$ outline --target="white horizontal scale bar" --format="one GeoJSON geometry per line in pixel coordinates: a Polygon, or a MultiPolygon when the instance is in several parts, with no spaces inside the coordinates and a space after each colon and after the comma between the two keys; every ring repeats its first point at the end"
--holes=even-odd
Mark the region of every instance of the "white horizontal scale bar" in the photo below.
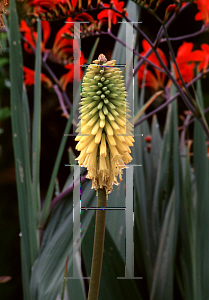
{"type": "MultiPolygon", "coordinates": [[[[100,67],[126,67],[126,65],[122,64],[116,64],[113,66],[106,66],[100,65],[100,67]]],[[[86,67],[92,64],[84,64],[79,66],[84,67],[86,67]]]]}
{"type": "MultiPolygon", "coordinates": [[[[79,278],[71,277],[64,277],[64,279],[77,279],[79,278]]],[[[90,279],[90,277],[81,277],[81,279],[90,279]]]]}
{"type": "Polygon", "coordinates": [[[129,277],[131,278],[127,277],[117,277],[117,279],[143,279],[143,277],[129,277]]]}
{"type": "Polygon", "coordinates": [[[65,23],[91,23],[88,21],[84,21],[78,22],[80,21],[73,22],[75,21],[69,22],[66,21],[65,23]]]}
{"type": "MultiPolygon", "coordinates": [[[[136,165],[132,164],[134,165],[130,164],[131,165],[124,165],[128,167],[129,166],[135,166],[133,167],[139,166],[143,166],[141,165],[136,165]]],[[[123,165],[117,165],[120,166],[125,166],[123,165]]]]}
{"type": "Polygon", "coordinates": [[[107,208],[100,207],[90,208],[92,207],[88,208],[81,207],[81,210],[126,210],[126,208],[124,207],[105,207],[107,208]]]}
{"type": "Polygon", "coordinates": [[[125,21],[119,21],[116,23],[142,23],[142,21],[131,21],[129,22],[125,21]]]}

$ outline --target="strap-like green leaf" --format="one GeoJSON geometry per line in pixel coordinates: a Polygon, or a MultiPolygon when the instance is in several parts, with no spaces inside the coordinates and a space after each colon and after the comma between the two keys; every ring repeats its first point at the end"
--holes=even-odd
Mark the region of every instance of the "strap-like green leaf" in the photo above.
{"type": "Polygon", "coordinates": [[[38,34],[36,46],[35,61],[35,74],[34,97],[34,103],[33,120],[32,143],[32,170],[33,192],[33,201],[35,210],[38,212],[40,211],[40,193],[39,186],[40,164],[40,156],[41,134],[41,58],[42,60],[41,53],[41,21],[37,19],[37,32],[38,34]]]}
{"type": "MultiPolygon", "coordinates": [[[[195,294],[196,299],[207,299],[209,292],[209,288],[207,282],[208,282],[207,278],[209,278],[209,242],[208,238],[209,234],[209,220],[208,216],[209,212],[209,203],[208,199],[209,191],[209,163],[207,155],[207,149],[205,135],[200,125],[196,119],[195,123],[194,136],[194,171],[197,190],[196,216],[197,220],[196,227],[196,250],[196,271],[195,294]]],[[[199,80],[197,93],[199,102],[202,109],[204,109],[200,82],[199,80]]]]}
{"type": "Polygon", "coordinates": [[[26,92],[23,85],[23,62],[18,19],[15,1],[11,0],[10,5],[10,20],[9,24],[10,34],[10,69],[11,91],[11,112],[12,128],[14,152],[15,159],[16,175],[18,198],[19,211],[21,234],[21,245],[22,267],[22,273],[24,296],[25,299],[30,299],[29,284],[30,272],[34,262],[38,255],[38,246],[37,231],[36,227],[37,223],[37,214],[34,208],[32,200],[31,166],[30,161],[30,138],[29,133],[30,129],[29,112],[26,92]]]}

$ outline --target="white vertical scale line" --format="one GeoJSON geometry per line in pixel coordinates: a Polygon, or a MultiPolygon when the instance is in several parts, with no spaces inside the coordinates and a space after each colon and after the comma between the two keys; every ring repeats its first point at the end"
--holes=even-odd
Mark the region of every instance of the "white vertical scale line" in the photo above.
{"type": "MultiPolygon", "coordinates": [[[[81,86],[80,82],[81,82],[80,74],[80,70],[81,64],[80,66],[81,48],[80,28],[80,24],[85,23],[89,23],[89,21],[73,22],[64,22],[67,23],[73,23],[74,25],[74,33],[73,44],[74,64],[74,68],[73,93],[73,116],[76,112],[77,114],[77,107],[76,102],[77,96],[78,96],[80,100],[80,92],[81,86]]],[[[65,136],[76,136],[77,134],[75,131],[77,127],[73,125],[73,134],[65,134],[65,136]]]]}
{"type": "MultiPolygon", "coordinates": [[[[126,49],[126,88],[129,80],[129,77],[133,77],[133,50],[131,52],[130,50],[127,46],[126,49]]],[[[133,24],[129,22],[125,22],[126,38],[126,45],[129,45],[133,49],[134,44],[133,25],[133,24]]],[[[132,116],[132,123],[134,126],[134,118],[133,114],[134,108],[133,106],[134,102],[133,92],[134,92],[133,86],[131,83],[128,90],[128,94],[126,98],[127,102],[129,103],[132,116]]]]}
{"type": "MultiPolygon", "coordinates": [[[[126,169],[126,201],[125,199],[126,205],[126,232],[125,236],[126,241],[125,246],[125,259],[126,263],[125,270],[125,278],[134,278],[134,267],[133,262],[134,258],[133,237],[133,226],[131,221],[133,212],[133,179],[131,180],[133,177],[133,166],[129,166],[129,169],[126,169]]],[[[131,52],[126,46],[126,88],[130,77],[133,77],[133,50],[131,52]]],[[[133,33],[133,24],[129,22],[125,22],[126,34],[126,45],[129,45],[133,49],[134,45],[133,44],[134,40],[133,33]]],[[[128,90],[128,94],[126,99],[130,106],[131,114],[133,113],[133,105],[134,101],[133,96],[133,86],[131,83],[128,90]]],[[[134,125],[134,118],[132,114],[132,124],[134,125]]]]}
{"type": "MultiPolygon", "coordinates": [[[[125,246],[125,259],[126,263],[125,268],[125,277],[117,277],[117,279],[143,279],[143,277],[134,277],[134,239],[133,235],[134,231],[134,224],[133,220],[134,216],[134,198],[133,191],[134,185],[133,181],[134,177],[133,170],[134,172],[134,165],[128,165],[128,169],[126,169],[126,223],[125,246]]],[[[126,87],[130,77],[133,78],[132,84],[130,85],[126,99],[129,104],[132,115],[132,123],[134,127],[134,124],[134,78],[133,63],[134,57],[133,53],[134,45],[134,41],[133,24],[129,22],[124,22],[126,27],[126,45],[132,46],[131,59],[130,56],[130,49],[126,46],[126,87]]]]}
{"type": "MultiPolygon", "coordinates": [[[[73,165],[74,169],[74,173],[73,182],[74,186],[73,193],[73,277],[66,277],[66,279],[81,279],[81,269],[79,269],[81,265],[81,246],[77,246],[81,243],[81,224],[80,220],[81,206],[80,184],[76,185],[75,182],[76,178],[80,182],[80,165],[73,165]],[[78,250],[80,255],[76,255],[78,250]]],[[[74,26],[73,52],[74,56],[74,69],[73,92],[73,114],[75,114],[77,108],[75,104],[76,94],[79,93],[80,95],[80,65],[81,49],[80,28],[80,24],[84,22],[73,22],[74,26]]],[[[75,128],[73,125],[73,136],[76,136],[75,128]]],[[[82,277],[85,278],[89,279],[89,277],[82,277]]],[[[65,23],[71,23],[70,21],[65,23]]],[[[67,134],[70,136],[72,134],[67,134]]]]}
{"type": "Polygon", "coordinates": [[[128,165],[128,167],[126,170],[126,198],[125,202],[126,210],[126,218],[125,223],[126,221],[125,242],[125,277],[117,277],[117,279],[143,279],[143,277],[134,277],[134,221],[133,223],[134,217],[134,197],[133,192],[134,184],[133,179],[134,181],[134,166],[138,167],[142,165],[128,165]]]}
{"type": "Polygon", "coordinates": [[[133,221],[132,223],[133,217],[133,167],[132,165],[127,169],[126,170],[126,251],[126,258],[125,256],[126,261],[125,272],[125,276],[127,279],[132,278],[134,278],[134,251],[133,230],[133,221]]]}
{"type": "MultiPolygon", "coordinates": [[[[79,275],[77,266],[76,265],[76,257],[77,247],[77,243],[80,243],[81,234],[80,229],[80,184],[79,185],[75,185],[75,178],[79,178],[78,179],[80,183],[80,168],[79,166],[74,166],[74,179],[73,202],[73,217],[74,215],[73,224],[73,278],[78,279],[79,279],[79,275]]],[[[76,94],[79,90],[80,92],[80,61],[81,51],[80,28],[80,23],[75,22],[74,25],[74,37],[73,42],[74,64],[74,69],[73,92],[73,115],[75,115],[76,111],[76,106],[75,104],[76,94]]],[[[75,128],[73,125],[73,134],[77,134],[75,132],[75,128]]],[[[81,256],[79,256],[80,258],[81,260],[81,256]]],[[[79,265],[81,265],[80,263],[79,261],[79,265]]]]}
{"type": "MultiPolygon", "coordinates": [[[[74,35],[73,44],[74,62],[74,71],[73,90],[73,115],[77,114],[76,113],[77,108],[75,104],[76,94],[79,93],[80,95],[80,66],[81,48],[80,29],[80,22],[75,22],[74,25],[74,35]]],[[[73,135],[76,135],[75,129],[76,130],[75,126],[73,124],[73,135]]]]}
{"type": "MultiPolygon", "coordinates": [[[[79,180],[79,184],[80,182],[80,166],[75,165],[74,168],[74,175],[73,182],[74,180],[73,199],[73,277],[74,279],[78,279],[80,278],[78,270],[76,263],[76,252],[80,250],[80,246],[78,250],[78,244],[80,243],[81,239],[80,217],[80,184],[78,185],[75,184],[75,179],[79,180]]],[[[79,261],[78,265],[81,265],[81,257],[79,254],[79,261]]]]}

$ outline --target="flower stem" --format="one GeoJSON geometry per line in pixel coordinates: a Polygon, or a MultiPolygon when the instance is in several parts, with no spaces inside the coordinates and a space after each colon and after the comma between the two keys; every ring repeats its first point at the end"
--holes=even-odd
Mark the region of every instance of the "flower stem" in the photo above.
{"type": "Polygon", "coordinates": [[[102,266],[103,255],[104,243],[105,232],[106,210],[106,193],[105,189],[99,189],[98,191],[97,202],[97,208],[104,208],[100,210],[98,209],[96,212],[95,234],[94,237],[94,245],[92,263],[91,273],[90,284],[89,289],[88,300],[98,300],[100,282],[102,266]]]}

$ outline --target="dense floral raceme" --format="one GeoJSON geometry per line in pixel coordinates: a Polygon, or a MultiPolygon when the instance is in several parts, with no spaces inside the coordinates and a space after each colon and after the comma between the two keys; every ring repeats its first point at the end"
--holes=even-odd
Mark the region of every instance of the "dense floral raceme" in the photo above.
{"type": "Polygon", "coordinates": [[[82,87],[80,113],[80,121],[76,131],[79,133],[75,139],[78,143],[76,149],[81,152],[77,159],[81,165],[88,169],[87,178],[92,179],[92,186],[96,191],[100,188],[105,188],[107,196],[113,189],[113,184],[118,185],[117,176],[122,180],[122,169],[126,168],[125,164],[129,163],[132,160],[130,146],[133,146],[134,141],[132,132],[133,126],[128,119],[130,119],[129,111],[129,105],[126,99],[126,94],[123,77],[119,68],[114,67],[116,61],[106,61],[105,56],[101,54],[98,59],[94,61],[88,68],[83,80],[82,87]]]}

